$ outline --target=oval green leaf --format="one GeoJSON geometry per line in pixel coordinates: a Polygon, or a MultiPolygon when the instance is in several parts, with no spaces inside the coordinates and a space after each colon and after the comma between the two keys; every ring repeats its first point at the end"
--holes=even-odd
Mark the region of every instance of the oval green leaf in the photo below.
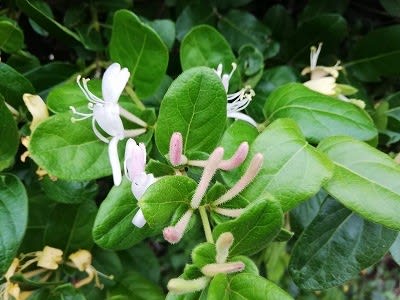
{"type": "Polygon", "coordinates": [[[0,49],[8,53],[12,53],[17,51],[21,49],[23,46],[24,36],[22,30],[16,25],[6,19],[0,21],[0,49]]]}
{"type": "Polygon", "coordinates": [[[267,100],[264,109],[267,118],[271,121],[281,118],[291,118],[295,120],[308,140],[311,142],[316,143],[327,137],[337,135],[349,135],[361,140],[369,140],[373,138],[377,135],[377,130],[372,120],[365,111],[354,105],[319,93],[311,90],[301,84],[295,83],[291,83],[279,88],[272,93],[267,100]]]}
{"type": "Polygon", "coordinates": [[[16,176],[9,174],[0,175],[0,224],[1,228],[0,243],[0,274],[4,274],[16,255],[26,229],[28,216],[28,198],[24,187],[21,181],[16,176]]]}
{"type": "Polygon", "coordinates": [[[5,104],[4,99],[0,93],[0,140],[2,141],[0,144],[0,171],[8,167],[13,163],[16,153],[18,149],[19,141],[19,137],[17,125],[11,113],[5,104]]]}
{"type": "Polygon", "coordinates": [[[394,25],[377,29],[368,33],[368,34],[358,41],[350,53],[353,60],[345,65],[346,69],[354,73],[357,78],[364,81],[378,81],[381,76],[398,76],[400,73],[400,44],[396,42],[391,43],[386,41],[398,41],[400,38],[400,25],[394,25]]]}
{"type": "Polygon", "coordinates": [[[326,153],[331,158],[335,165],[333,176],[329,181],[325,183],[324,188],[333,196],[348,208],[359,214],[370,221],[378,223],[393,229],[400,230],[400,221],[399,217],[400,207],[400,166],[394,162],[392,158],[376,149],[364,143],[348,137],[332,137],[321,142],[318,149],[326,153]]]}
{"type": "Polygon", "coordinates": [[[189,151],[196,151],[211,152],[216,146],[224,130],[226,121],[226,93],[220,80],[213,70],[206,67],[197,67],[188,70],[183,73],[173,82],[165,95],[160,107],[159,117],[157,123],[155,135],[156,143],[159,150],[164,155],[168,153],[169,149],[169,142],[171,137],[174,132],[179,132],[183,135],[185,155],[189,151]]]}
{"type": "Polygon", "coordinates": [[[157,229],[161,229],[170,225],[171,219],[178,213],[178,218],[182,216],[184,212],[190,208],[190,203],[192,195],[197,186],[196,182],[188,177],[184,176],[166,176],[161,178],[147,189],[145,193],[139,201],[139,205],[150,227],[157,229]]]}
{"type": "Polygon", "coordinates": [[[265,196],[250,204],[238,218],[218,225],[213,230],[213,236],[216,241],[220,234],[230,231],[234,237],[234,242],[229,252],[230,256],[235,255],[250,255],[256,253],[267,246],[267,243],[273,240],[275,236],[279,233],[283,223],[283,214],[281,209],[279,203],[269,197],[265,196]]]}
{"type": "Polygon", "coordinates": [[[114,20],[111,39],[109,47],[111,59],[120,63],[123,67],[127,67],[131,74],[130,81],[133,82],[136,92],[139,97],[147,97],[154,93],[164,77],[168,63],[168,49],[154,30],[149,26],[141,22],[137,16],[128,10],[119,10],[114,15],[114,20]]]}
{"type": "Polygon", "coordinates": [[[132,219],[138,210],[137,201],[134,197],[131,191],[131,183],[127,180],[123,180],[122,184],[118,187],[114,186],[109,193],[104,201],[102,202],[95,220],[93,228],[93,238],[98,245],[104,248],[117,250],[126,249],[141,241],[155,232],[146,225],[142,228],[138,228],[132,224],[132,219]]]}
{"type": "Polygon", "coordinates": [[[201,25],[193,28],[185,37],[182,41],[180,49],[180,59],[183,70],[198,66],[207,66],[211,68],[216,68],[222,62],[226,74],[231,68],[231,64],[236,61],[235,57],[227,41],[217,30],[210,26],[206,25],[201,25]]]}
{"type": "Polygon", "coordinates": [[[311,197],[319,191],[321,187],[332,175],[332,163],[324,154],[319,152],[313,147],[307,143],[298,127],[294,121],[290,119],[280,119],[269,125],[255,140],[251,145],[249,157],[252,157],[256,153],[262,153],[264,157],[263,165],[259,173],[253,182],[241,195],[251,201],[256,199],[265,192],[272,194],[280,203],[283,211],[286,212],[301,202],[311,197]]]}
{"type": "Polygon", "coordinates": [[[292,300],[293,298],[279,287],[273,283],[260,276],[249,273],[240,273],[229,277],[224,274],[219,274],[212,279],[209,286],[207,297],[208,300],[237,300],[241,299],[264,300],[292,300]]]}
{"type": "Polygon", "coordinates": [[[90,180],[106,176],[111,174],[111,167],[109,163],[107,145],[99,140],[93,132],[90,120],[71,123],[71,113],[62,113],[51,117],[39,125],[32,134],[29,149],[31,158],[40,166],[49,172],[50,174],[65,180],[90,180]]]}
{"type": "Polygon", "coordinates": [[[316,217],[305,230],[297,241],[293,249],[289,269],[294,280],[300,288],[310,290],[320,290],[343,284],[348,280],[357,277],[359,272],[380,260],[385,254],[397,236],[397,232],[363,219],[343,206],[332,198],[328,196],[316,217]]]}
{"type": "Polygon", "coordinates": [[[28,93],[35,94],[34,89],[31,83],[22,75],[14,69],[6,64],[0,62],[0,89],[1,93],[4,97],[4,100],[9,104],[16,108],[23,103],[22,98],[23,93],[28,93]]]}

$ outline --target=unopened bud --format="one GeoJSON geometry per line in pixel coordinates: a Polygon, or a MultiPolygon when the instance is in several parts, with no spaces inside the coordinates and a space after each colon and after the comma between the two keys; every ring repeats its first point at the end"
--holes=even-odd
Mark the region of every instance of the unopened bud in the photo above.
{"type": "Polygon", "coordinates": [[[193,212],[190,208],[180,219],[175,225],[176,226],[172,226],[166,227],[163,231],[163,235],[165,240],[172,244],[178,243],[181,240],[193,213],[193,212]]]}
{"type": "Polygon", "coordinates": [[[171,135],[169,150],[169,158],[172,165],[175,166],[181,165],[187,163],[187,158],[182,154],[183,148],[183,140],[182,136],[180,132],[174,132],[172,136],[171,135]]]}
{"type": "Polygon", "coordinates": [[[226,274],[239,272],[243,271],[245,267],[245,263],[238,261],[240,262],[219,263],[212,264],[208,264],[201,268],[201,272],[205,275],[209,277],[212,277],[220,273],[224,273],[226,274]]]}
{"type": "Polygon", "coordinates": [[[249,146],[247,142],[242,142],[244,143],[241,143],[236,151],[230,159],[221,161],[221,162],[218,167],[219,169],[224,170],[226,171],[231,170],[239,166],[243,163],[247,156],[249,148],[249,146]]]}
{"type": "Polygon", "coordinates": [[[229,250],[233,243],[234,239],[233,234],[230,232],[223,232],[218,238],[216,242],[216,250],[217,254],[216,257],[216,261],[218,264],[225,263],[227,259],[229,254],[229,250]]]}
{"type": "Polygon", "coordinates": [[[180,278],[174,278],[169,281],[167,285],[168,290],[172,293],[177,295],[181,294],[190,293],[198,291],[200,291],[206,288],[208,283],[210,279],[206,277],[202,277],[195,279],[191,280],[187,280],[180,278]]]}

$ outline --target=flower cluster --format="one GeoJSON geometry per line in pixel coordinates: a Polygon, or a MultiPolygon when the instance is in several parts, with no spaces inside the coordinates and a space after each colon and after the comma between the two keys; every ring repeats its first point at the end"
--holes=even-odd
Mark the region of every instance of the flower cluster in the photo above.
{"type": "MultiPolygon", "coordinates": [[[[38,280],[43,283],[47,281],[63,262],[63,251],[54,247],[46,246],[40,251],[24,254],[17,258],[14,259],[4,276],[6,281],[0,287],[0,298],[5,300],[10,299],[10,295],[16,300],[28,298],[33,291],[21,291],[21,288],[18,283],[13,282],[12,276],[18,274],[22,275],[25,279],[33,279],[38,280]],[[36,263],[36,268],[31,267],[36,263]]],[[[88,284],[94,280],[97,287],[102,288],[98,278],[99,274],[112,280],[113,276],[107,276],[98,272],[92,265],[92,256],[90,252],[86,250],[79,250],[69,255],[66,265],[67,265],[82,272],[86,272],[88,276],[87,277],[75,282],[74,285],[77,288],[88,284]]]]}
{"type": "MultiPolygon", "coordinates": [[[[166,227],[163,231],[164,239],[173,244],[180,241],[184,233],[195,210],[199,208],[209,186],[211,181],[218,169],[227,171],[236,168],[242,164],[247,157],[249,146],[247,142],[241,143],[236,151],[230,159],[224,160],[224,147],[218,147],[212,152],[207,160],[188,160],[182,152],[183,146],[182,134],[178,133],[174,133],[171,138],[170,143],[169,157],[172,165],[177,166],[184,164],[191,166],[202,167],[204,168],[200,181],[191,200],[190,207],[183,215],[175,225],[166,227]]],[[[230,217],[238,217],[243,212],[243,208],[225,208],[220,206],[231,200],[247,187],[256,176],[260,170],[263,163],[263,154],[257,153],[252,158],[246,171],[236,184],[224,194],[210,204],[210,209],[217,213],[230,217]]]]}
{"type": "Polygon", "coordinates": [[[322,43],[319,43],[318,47],[312,46],[310,50],[310,66],[303,69],[301,73],[303,75],[310,74],[310,80],[304,82],[304,86],[308,87],[310,89],[326,95],[335,97],[343,101],[353,103],[361,108],[365,108],[365,104],[362,100],[349,98],[346,96],[356,93],[358,90],[351,86],[343,84],[339,84],[336,82],[340,72],[343,68],[338,60],[335,65],[329,67],[325,66],[321,66],[317,65],[318,58],[322,48],[322,43]]]}
{"type": "MultiPolygon", "coordinates": [[[[88,100],[88,109],[92,111],[88,113],[78,112],[75,107],[69,107],[78,118],[72,118],[72,121],[77,121],[92,118],[92,127],[95,135],[102,141],[109,144],[108,149],[109,159],[112,169],[114,183],[117,187],[122,182],[122,178],[118,148],[119,141],[128,138],[125,149],[124,168],[124,172],[129,181],[132,183],[131,190],[136,199],[140,199],[143,194],[150,185],[156,180],[152,174],[146,174],[145,170],[146,160],[146,151],[144,143],[137,144],[132,138],[137,136],[146,132],[148,124],[144,121],[123,108],[118,103],[119,98],[128,81],[130,74],[127,68],[122,68],[118,63],[114,63],[108,67],[103,76],[102,81],[102,91],[103,99],[99,98],[90,91],[87,85],[88,79],[78,76],[77,81],[78,85],[88,100]],[[125,130],[121,117],[122,117],[142,127],[138,129],[125,130]],[[98,130],[97,125],[112,138],[107,138],[98,130]]],[[[142,228],[146,222],[140,209],[133,218],[132,223],[136,226],[142,228]]]]}

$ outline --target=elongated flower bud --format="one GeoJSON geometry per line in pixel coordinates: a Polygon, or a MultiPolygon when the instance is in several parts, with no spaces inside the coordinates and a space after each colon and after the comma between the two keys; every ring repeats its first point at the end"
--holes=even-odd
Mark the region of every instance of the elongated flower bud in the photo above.
{"type": "Polygon", "coordinates": [[[178,243],[181,240],[189,222],[193,212],[190,208],[174,226],[170,226],[165,228],[163,231],[163,235],[165,240],[172,244],[178,243]]]}
{"type": "Polygon", "coordinates": [[[257,153],[253,158],[251,161],[249,166],[245,173],[235,185],[223,195],[212,204],[217,206],[222,204],[230,200],[241,192],[257,175],[260,170],[263,163],[263,156],[261,153],[257,153]]]}
{"type": "Polygon", "coordinates": [[[224,152],[224,149],[221,147],[217,147],[210,156],[204,168],[202,176],[195,192],[191,201],[191,206],[194,210],[198,208],[211,180],[216,172],[218,168],[218,166],[222,160],[224,152]]]}
{"type": "Polygon", "coordinates": [[[221,263],[209,264],[205,265],[201,270],[202,273],[207,276],[212,277],[220,273],[224,273],[226,274],[240,272],[244,270],[245,266],[243,262],[238,261],[238,262],[221,263]]]}
{"type": "Polygon", "coordinates": [[[243,163],[247,156],[249,148],[248,142],[244,142],[239,145],[239,146],[235,153],[234,153],[230,159],[226,160],[222,160],[220,164],[218,166],[219,169],[224,170],[226,171],[231,170],[239,166],[243,163]]]}
{"type": "Polygon", "coordinates": [[[167,285],[168,290],[172,293],[177,295],[181,294],[190,293],[198,291],[200,291],[206,288],[208,283],[210,279],[204,276],[199,278],[191,280],[186,280],[182,278],[174,278],[169,281],[167,285]]]}
{"type": "Polygon", "coordinates": [[[171,137],[170,141],[169,150],[169,157],[170,161],[173,166],[176,166],[187,163],[187,158],[183,155],[182,151],[183,147],[183,141],[182,136],[180,132],[175,132],[171,137]]]}
{"type": "Polygon", "coordinates": [[[236,208],[229,209],[231,208],[226,208],[216,207],[212,209],[214,210],[213,211],[219,214],[229,217],[234,218],[238,217],[243,213],[244,209],[240,208],[234,209],[236,208]]]}
{"type": "Polygon", "coordinates": [[[234,238],[231,232],[223,232],[218,238],[216,242],[216,253],[217,251],[216,257],[216,261],[218,264],[225,263],[227,259],[229,254],[229,250],[233,243],[234,239],[234,238]]]}

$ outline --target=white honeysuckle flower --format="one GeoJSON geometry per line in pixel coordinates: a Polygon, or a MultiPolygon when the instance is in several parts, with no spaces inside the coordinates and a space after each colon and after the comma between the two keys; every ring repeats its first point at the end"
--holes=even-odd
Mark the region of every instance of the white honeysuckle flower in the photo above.
{"type": "Polygon", "coordinates": [[[302,84],[310,89],[315,91],[326,95],[333,96],[336,94],[336,79],[330,76],[326,77],[323,77],[318,79],[310,80],[306,82],[302,84]]]}
{"type": "Polygon", "coordinates": [[[220,63],[215,71],[214,71],[221,80],[222,83],[227,94],[227,117],[230,118],[239,119],[249,123],[256,127],[257,123],[249,116],[245,114],[240,112],[246,108],[250,103],[255,94],[254,90],[249,86],[247,86],[236,93],[228,94],[229,82],[231,78],[237,67],[236,63],[232,63],[232,70],[228,75],[227,73],[223,74],[223,67],[220,63]]]}
{"type": "MultiPolygon", "coordinates": [[[[156,180],[153,174],[148,174],[145,172],[146,158],[146,152],[145,145],[142,143],[137,144],[133,139],[128,139],[126,146],[125,153],[124,167],[125,173],[128,179],[132,182],[131,189],[133,194],[138,201],[145,192],[149,186],[153,184],[156,180]]],[[[133,218],[132,223],[139,228],[143,227],[147,223],[142,212],[140,208],[133,218]]]]}
{"type": "Polygon", "coordinates": [[[102,91],[103,99],[101,99],[88,90],[87,82],[91,79],[77,77],[77,83],[89,102],[87,107],[93,112],[87,113],[78,112],[72,105],[70,108],[75,115],[80,116],[77,118],[72,118],[72,122],[92,118],[92,127],[95,134],[101,141],[109,144],[108,151],[110,162],[112,169],[114,184],[118,186],[122,179],[117,147],[119,141],[128,136],[136,136],[144,133],[146,129],[125,130],[120,115],[143,127],[147,127],[147,124],[118,105],[119,98],[128,81],[130,74],[127,68],[123,68],[117,63],[112,63],[106,70],[102,79],[102,91]],[[96,124],[106,133],[111,137],[111,141],[106,137],[97,129],[96,124]]]}

